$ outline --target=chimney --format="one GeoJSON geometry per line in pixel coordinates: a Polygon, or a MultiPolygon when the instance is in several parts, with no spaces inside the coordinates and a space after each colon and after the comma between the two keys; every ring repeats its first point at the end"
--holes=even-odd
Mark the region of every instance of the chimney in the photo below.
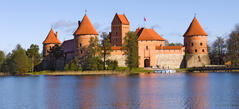
{"type": "Polygon", "coordinates": [[[81,22],[79,19],[78,24],[80,27],[81,22]]]}
{"type": "Polygon", "coordinates": [[[56,38],[58,38],[58,32],[55,33],[56,38]]]}

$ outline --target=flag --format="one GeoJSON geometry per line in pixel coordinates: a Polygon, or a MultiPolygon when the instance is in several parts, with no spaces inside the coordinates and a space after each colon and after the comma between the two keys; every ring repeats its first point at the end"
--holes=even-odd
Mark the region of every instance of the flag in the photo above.
{"type": "Polygon", "coordinates": [[[144,21],[146,22],[146,17],[144,17],[144,21]]]}

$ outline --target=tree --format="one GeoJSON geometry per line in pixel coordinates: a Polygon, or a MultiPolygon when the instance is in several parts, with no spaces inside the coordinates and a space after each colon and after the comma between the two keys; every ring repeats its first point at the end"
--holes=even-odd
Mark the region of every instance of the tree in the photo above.
{"type": "Polygon", "coordinates": [[[56,69],[57,65],[57,60],[62,57],[63,57],[64,54],[62,49],[58,44],[54,44],[56,45],[52,47],[49,52],[50,56],[52,60],[50,60],[54,62],[52,62],[54,66],[53,66],[52,70],[56,70],[57,68],[56,69]]]}
{"type": "Polygon", "coordinates": [[[6,56],[5,60],[1,66],[1,71],[6,73],[13,72],[11,71],[12,69],[10,68],[13,68],[13,63],[11,59],[12,59],[12,54],[10,53],[6,56]]]}
{"type": "Polygon", "coordinates": [[[98,42],[98,38],[96,37],[91,37],[89,43],[90,43],[87,50],[88,51],[87,53],[87,57],[86,61],[87,60],[85,64],[86,64],[86,66],[82,68],[89,70],[97,70],[101,69],[101,65],[103,64],[101,58],[101,51],[100,46],[98,42]]]}
{"type": "Polygon", "coordinates": [[[127,57],[126,62],[126,64],[130,69],[131,72],[133,68],[137,68],[138,66],[138,62],[139,58],[138,53],[138,44],[137,37],[135,33],[136,32],[128,32],[124,39],[123,50],[125,51],[124,53],[127,57]]]}
{"type": "Polygon", "coordinates": [[[227,41],[227,46],[228,56],[234,66],[238,66],[239,64],[239,45],[238,47],[239,43],[239,25],[237,25],[235,29],[236,30],[234,30],[230,33],[229,38],[227,41]]]}
{"type": "Polygon", "coordinates": [[[209,52],[211,59],[212,63],[218,65],[223,65],[225,62],[226,45],[224,39],[221,37],[217,37],[217,38],[214,42],[211,49],[210,53],[211,52],[210,54],[209,52]]]}
{"type": "Polygon", "coordinates": [[[29,67],[28,58],[26,54],[26,51],[21,47],[22,46],[18,44],[15,50],[12,51],[11,62],[12,60],[12,65],[10,65],[11,70],[12,68],[11,73],[15,74],[20,75],[24,73],[28,72],[29,67]]]}
{"type": "Polygon", "coordinates": [[[111,46],[112,46],[109,38],[108,37],[108,33],[107,35],[104,31],[104,33],[102,33],[101,38],[102,38],[101,45],[101,50],[102,50],[101,54],[103,57],[103,64],[104,62],[103,69],[105,70],[106,63],[106,59],[109,55],[110,57],[110,54],[112,50],[111,46]]]}
{"type": "Polygon", "coordinates": [[[32,44],[28,50],[27,48],[27,54],[28,56],[31,60],[31,71],[34,72],[34,69],[35,65],[41,64],[40,63],[40,59],[39,46],[37,45],[32,44]]]}
{"type": "Polygon", "coordinates": [[[1,73],[2,69],[1,67],[5,60],[5,55],[3,51],[0,51],[0,71],[1,73]]]}
{"type": "Polygon", "coordinates": [[[118,66],[118,62],[115,60],[107,60],[106,63],[108,67],[108,69],[115,70],[118,66]]]}

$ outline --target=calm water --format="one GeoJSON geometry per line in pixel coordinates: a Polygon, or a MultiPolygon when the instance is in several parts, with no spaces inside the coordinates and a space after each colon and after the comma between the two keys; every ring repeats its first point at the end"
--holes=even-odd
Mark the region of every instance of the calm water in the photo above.
{"type": "Polygon", "coordinates": [[[0,77],[0,109],[239,109],[239,74],[231,73],[197,73],[195,74],[172,74],[168,75],[164,74],[153,74],[133,76],[50,76],[28,77],[0,77]]]}

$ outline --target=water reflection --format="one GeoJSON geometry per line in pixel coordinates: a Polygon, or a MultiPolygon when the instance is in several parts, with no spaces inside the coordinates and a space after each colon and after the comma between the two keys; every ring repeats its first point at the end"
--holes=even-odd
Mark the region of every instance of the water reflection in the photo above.
{"type": "Polygon", "coordinates": [[[130,76],[51,76],[29,77],[0,77],[0,109],[239,109],[239,84],[239,74],[227,73],[195,73],[193,74],[145,74],[130,76]]]}
{"type": "Polygon", "coordinates": [[[185,101],[184,105],[186,109],[209,109],[209,97],[208,99],[209,93],[209,82],[208,78],[209,74],[207,73],[191,73],[193,74],[188,74],[189,77],[186,78],[185,87],[185,101]]]}

